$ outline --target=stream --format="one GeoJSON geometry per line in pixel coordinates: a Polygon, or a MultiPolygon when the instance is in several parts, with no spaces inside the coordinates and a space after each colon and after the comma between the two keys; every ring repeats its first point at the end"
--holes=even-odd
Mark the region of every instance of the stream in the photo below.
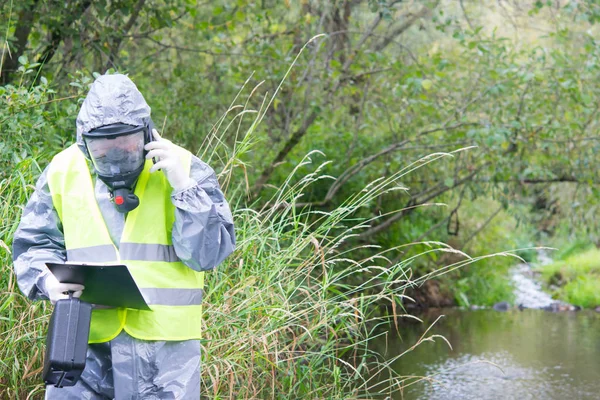
{"type": "MultiPolygon", "coordinates": [[[[427,377],[404,388],[403,393],[392,394],[393,399],[600,399],[600,314],[589,310],[552,312],[546,310],[569,309],[568,305],[558,303],[542,291],[528,265],[517,265],[511,275],[515,288],[515,303],[526,307],[520,309],[515,307],[503,312],[492,309],[471,310],[451,309],[431,309],[419,316],[425,323],[402,323],[399,336],[393,329],[388,335],[375,341],[372,347],[389,359],[409,349],[440,315],[444,316],[429,330],[429,334],[442,335],[448,340],[453,349],[441,338],[424,342],[391,364],[392,369],[400,375],[427,377]]],[[[378,394],[386,397],[385,391],[379,389],[378,394]]]]}

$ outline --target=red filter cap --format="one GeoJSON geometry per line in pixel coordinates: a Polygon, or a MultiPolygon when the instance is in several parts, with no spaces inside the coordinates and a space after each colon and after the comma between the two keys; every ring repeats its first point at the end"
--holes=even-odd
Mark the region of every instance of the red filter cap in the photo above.
{"type": "Polygon", "coordinates": [[[115,203],[118,205],[122,205],[124,202],[124,198],[121,196],[116,196],[115,199],[115,203]]]}

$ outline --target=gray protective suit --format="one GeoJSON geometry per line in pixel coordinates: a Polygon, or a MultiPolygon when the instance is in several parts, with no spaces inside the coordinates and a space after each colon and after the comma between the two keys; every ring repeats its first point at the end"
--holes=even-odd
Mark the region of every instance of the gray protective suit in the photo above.
{"type": "MultiPolygon", "coordinates": [[[[76,386],[63,388],[47,387],[46,399],[200,399],[200,343],[196,340],[172,342],[137,340],[123,331],[111,342],[89,345],[85,370],[76,386]]],[[[235,239],[231,212],[220,188],[214,172],[207,164],[193,156],[190,175],[197,182],[196,186],[172,194],[171,199],[176,208],[176,216],[172,234],[172,241],[177,255],[185,265],[197,271],[210,270],[224,260],[234,249],[235,239]]],[[[53,204],[47,181],[47,167],[36,184],[36,189],[25,208],[13,241],[13,261],[19,287],[31,300],[48,298],[44,283],[49,273],[45,262],[62,262],[67,260],[62,225],[53,204]]],[[[82,133],[101,126],[118,122],[143,126],[150,117],[150,108],[131,80],[123,75],[104,75],[95,81],[83,104],[77,119],[77,143],[85,154],[82,133]]],[[[125,215],[118,212],[111,201],[108,188],[101,180],[95,178],[95,196],[113,242],[118,248],[125,221],[125,215]]]]}

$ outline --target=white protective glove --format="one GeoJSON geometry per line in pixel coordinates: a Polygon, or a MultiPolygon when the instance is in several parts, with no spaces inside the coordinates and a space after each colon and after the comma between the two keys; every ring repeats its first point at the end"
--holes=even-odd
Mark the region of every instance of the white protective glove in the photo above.
{"type": "Polygon", "coordinates": [[[177,149],[173,143],[166,139],[161,138],[157,131],[153,129],[153,135],[155,140],[145,145],[145,148],[148,152],[146,156],[147,159],[155,158],[157,162],[151,167],[150,172],[152,173],[158,170],[162,170],[174,191],[181,191],[196,185],[196,181],[189,177],[188,172],[184,168],[179,158],[177,149]]]}
{"type": "Polygon", "coordinates": [[[57,279],[53,274],[49,274],[45,279],[44,284],[45,288],[48,293],[48,297],[53,305],[60,299],[69,299],[67,292],[71,291],[75,293],[73,293],[73,297],[80,297],[85,286],[79,284],[65,283],[60,283],[57,279]]]}

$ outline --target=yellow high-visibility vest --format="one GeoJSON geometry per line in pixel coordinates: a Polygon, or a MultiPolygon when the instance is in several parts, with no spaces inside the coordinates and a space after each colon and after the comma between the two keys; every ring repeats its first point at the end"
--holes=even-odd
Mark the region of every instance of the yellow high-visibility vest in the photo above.
{"type": "MultiPolygon", "coordinates": [[[[201,335],[202,305],[204,273],[195,271],[183,264],[176,255],[171,238],[171,234],[175,216],[175,208],[171,201],[171,187],[163,173],[148,173],[152,163],[148,159],[136,185],[135,193],[140,199],[140,205],[127,215],[124,229],[118,248],[113,243],[96,201],[92,179],[84,156],[78,147],[74,144],[54,157],[48,171],[48,182],[54,206],[62,222],[68,261],[89,262],[112,264],[116,262],[126,265],[152,311],[146,311],[120,308],[94,309],[92,314],[89,343],[99,343],[113,340],[123,329],[134,338],[146,340],[178,340],[199,339],[201,335]]],[[[189,172],[192,156],[186,149],[178,148],[180,159],[189,172]]]]}

